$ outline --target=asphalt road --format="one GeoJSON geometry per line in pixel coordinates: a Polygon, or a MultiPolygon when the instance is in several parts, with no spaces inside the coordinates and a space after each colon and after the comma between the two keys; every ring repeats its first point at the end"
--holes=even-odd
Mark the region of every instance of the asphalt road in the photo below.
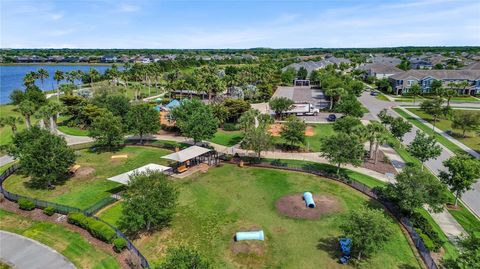
{"type": "Polygon", "coordinates": [[[6,261],[10,264],[14,265],[14,268],[21,269],[43,269],[47,268],[64,269],[75,269],[76,267],[68,260],[65,257],[49,247],[26,237],[16,234],[4,231],[0,231],[0,259],[6,261]]]}
{"type": "MultiPolygon", "coordinates": [[[[368,92],[364,92],[359,99],[362,104],[370,110],[370,112],[364,116],[364,119],[378,119],[376,115],[383,109],[388,109],[389,114],[395,117],[399,117],[399,115],[392,110],[391,107],[407,104],[408,103],[391,102],[379,100],[377,99],[368,92]]],[[[473,189],[463,194],[462,201],[478,216],[480,216],[480,180],[474,184],[473,189]]],[[[425,164],[434,174],[438,175],[439,171],[446,170],[442,163],[446,160],[455,155],[455,154],[442,146],[442,154],[436,159],[429,160],[425,164]]],[[[416,131],[419,130],[414,124],[412,130],[404,136],[403,144],[408,146],[414,138],[416,131]]],[[[459,106],[480,107],[480,104],[464,103],[456,103],[451,106],[459,106]]]]}

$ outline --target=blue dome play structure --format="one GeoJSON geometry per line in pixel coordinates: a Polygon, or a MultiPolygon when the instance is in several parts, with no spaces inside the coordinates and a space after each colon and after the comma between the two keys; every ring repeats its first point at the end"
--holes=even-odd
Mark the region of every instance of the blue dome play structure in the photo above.
{"type": "Polygon", "coordinates": [[[235,241],[250,240],[258,240],[263,241],[264,239],[264,234],[263,230],[259,230],[261,231],[240,232],[237,232],[235,236],[235,241]]]}
{"type": "Polygon", "coordinates": [[[342,257],[340,258],[340,262],[343,264],[345,264],[350,260],[351,256],[350,256],[352,240],[351,238],[340,238],[339,241],[342,252],[342,257]]]}
{"type": "Polygon", "coordinates": [[[316,207],[313,197],[312,193],[308,192],[304,192],[303,197],[304,200],[307,207],[311,208],[315,208],[316,207]]]}

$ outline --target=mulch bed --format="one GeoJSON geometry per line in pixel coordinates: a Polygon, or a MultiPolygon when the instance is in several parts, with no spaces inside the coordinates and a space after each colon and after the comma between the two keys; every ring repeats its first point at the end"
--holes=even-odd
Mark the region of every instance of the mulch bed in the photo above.
{"type": "Polygon", "coordinates": [[[44,221],[53,223],[59,225],[61,225],[69,230],[76,232],[81,234],[83,238],[89,242],[92,245],[103,250],[116,258],[120,264],[121,268],[125,268],[126,269],[130,268],[127,263],[127,259],[129,255],[129,251],[127,250],[119,254],[114,251],[112,245],[95,238],[87,231],[77,226],[68,223],[65,215],[55,213],[54,215],[50,216],[45,215],[41,209],[35,209],[31,211],[25,211],[18,208],[18,204],[10,201],[5,198],[0,204],[0,208],[6,211],[8,211],[27,218],[37,221],[44,221]]]}
{"type": "Polygon", "coordinates": [[[315,208],[307,208],[303,199],[303,193],[296,193],[298,194],[288,195],[283,197],[277,200],[275,204],[277,211],[281,214],[293,218],[314,220],[319,218],[323,215],[340,211],[341,207],[340,203],[336,197],[330,195],[322,194],[313,194],[313,198],[315,202],[316,206],[315,208]]]}
{"type": "Polygon", "coordinates": [[[95,171],[96,170],[92,167],[81,167],[76,171],[74,176],[77,177],[81,178],[82,177],[86,177],[94,173],[95,171]]]}
{"type": "Polygon", "coordinates": [[[378,152],[378,159],[377,164],[374,164],[375,160],[374,159],[366,158],[364,160],[362,167],[378,172],[382,174],[388,173],[397,174],[397,172],[395,168],[390,162],[386,162],[384,161],[385,157],[384,153],[380,150],[378,152]]]}

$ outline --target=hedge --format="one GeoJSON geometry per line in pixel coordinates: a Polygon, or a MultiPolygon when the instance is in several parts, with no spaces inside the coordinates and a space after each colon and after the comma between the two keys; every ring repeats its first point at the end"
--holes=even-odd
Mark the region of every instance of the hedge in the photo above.
{"type": "Polygon", "coordinates": [[[51,206],[46,207],[43,211],[43,213],[49,216],[52,216],[55,212],[55,208],[51,206]]]}
{"type": "Polygon", "coordinates": [[[113,247],[115,252],[119,253],[124,249],[127,247],[127,242],[124,238],[120,237],[118,237],[113,240],[113,247]]]}
{"type": "Polygon", "coordinates": [[[32,211],[36,207],[34,203],[28,199],[22,198],[18,200],[19,208],[23,210],[30,211],[32,211]]]}
{"type": "Polygon", "coordinates": [[[115,230],[106,224],[100,221],[90,217],[85,216],[83,213],[77,212],[73,212],[68,214],[68,222],[77,226],[81,227],[89,232],[92,236],[101,240],[108,243],[112,243],[116,236],[115,230]]]}

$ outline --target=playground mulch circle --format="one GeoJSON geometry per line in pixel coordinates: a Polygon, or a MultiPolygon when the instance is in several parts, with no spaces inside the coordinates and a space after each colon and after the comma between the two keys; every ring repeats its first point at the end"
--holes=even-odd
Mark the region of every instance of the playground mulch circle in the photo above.
{"type": "Polygon", "coordinates": [[[85,177],[90,175],[94,173],[95,171],[96,170],[92,167],[81,167],[75,172],[75,176],[78,177],[85,177]]]}
{"type": "Polygon", "coordinates": [[[284,196],[276,201],[275,205],[278,212],[282,215],[298,219],[305,219],[314,220],[319,218],[323,215],[340,211],[341,207],[340,203],[336,197],[326,194],[313,194],[313,196],[316,206],[315,208],[307,208],[303,199],[303,193],[295,194],[284,196]]]}

